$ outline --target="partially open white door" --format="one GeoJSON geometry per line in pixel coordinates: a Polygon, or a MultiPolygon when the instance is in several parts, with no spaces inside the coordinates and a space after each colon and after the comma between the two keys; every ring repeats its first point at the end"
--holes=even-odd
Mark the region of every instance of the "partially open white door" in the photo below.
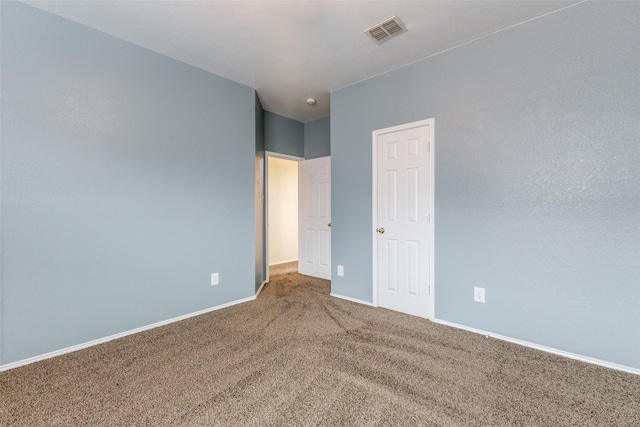
{"type": "Polygon", "coordinates": [[[316,158],[299,162],[299,254],[298,269],[300,274],[331,280],[331,188],[330,157],[316,158]]]}
{"type": "Polygon", "coordinates": [[[431,317],[431,289],[433,257],[432,248],[432,159],[431,146],[433,131],[433,119],[422,122],[376,131],[373,136],[376,161],[374,165],[375,181],[374,206],[376,254],[374,260],[378,270],[374,273],[377,283],[377,304],[382,307],[426,318],[431,317]]]}

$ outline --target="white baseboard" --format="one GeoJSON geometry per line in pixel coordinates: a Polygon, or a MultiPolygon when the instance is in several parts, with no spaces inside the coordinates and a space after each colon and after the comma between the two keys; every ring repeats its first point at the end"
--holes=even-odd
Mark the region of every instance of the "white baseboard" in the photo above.
{"type": "Polygon", "coordinates": [[[255,297],[257,298],[262,290],[266,283],[268,283],[268,280],[264,280],[256,293],[255,297]]]}
{"type": "Polygon", "coordinates": [[[248,302],[256,299],[256,295],[238,300],[205,309],[144,326],[87,342],[47,353],[0,366],[0,372],[12,369],[47,359],[76,351],[107,342],[130,335],[134,334],[183,320],[242,303],[248,302]]]}
{"type": "Polygon", "coordinates": [[[525,341],[497,334],[439,319],[435,318],[431,320],[436,323],[468,331],[486,336],[490,338],[495,338],[500,340],[509,342],[553,354],[584,362],[600,366],[633,374],[640,375],[640,369],[630,367],[585,356],[525,341]]]}
{"type": "Polygon", "coordinates": [[[345,296],[338,294],[334,293],[330,293],[330,296],[342,299],[360,304],[366,305],[372,307],[376,307],[375,305],[370,302],[345,296]]]}
{"type": "Polygon", "coordinates": [[[299,260],[297,259],[291,259],[291,260],[275,262],[276,263],[270,263],[269,266],[270,267],[279,265],[293,262],[297,262],[299,260]]]}
{"type": "MultiPolygon", "coordinates": [[[[245,298],[162,321],[95,340],[14,362],[4,365],[0,365],[0,372],[5,371],[47,359],[76,351],[127,336],[214,311],[235,305],[255,300],[267,282],[264,281],[255,296],[245,298]]],[[[435,318],[431,320],[436,323],[464,330],[509,342],[576,360],[637,375],[640,375],[640,369],[638,369],[577,354],[497,334],[435,318]]],[[[371,302],[345,296],[331,292],[330,296],[369,306],[375,307],[371,302]]]]}

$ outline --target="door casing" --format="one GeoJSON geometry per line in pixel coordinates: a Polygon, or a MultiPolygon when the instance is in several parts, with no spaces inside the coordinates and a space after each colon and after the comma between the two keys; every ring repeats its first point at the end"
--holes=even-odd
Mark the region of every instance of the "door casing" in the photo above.
{"type": "Polygon", "coordinates": [[[265,256],[266,272],[265,283],[269,283],[269,210],[269,200],[268,195],[269,183],[269,179],[268,158],[271,157],[284,159],[299,162],[304,158],[274,152],[266,151],[265,154],[265,184],[264,196],[265,200],[264,207],[264,224],[265,231],[264,235],[265,241],[265,256]]]}

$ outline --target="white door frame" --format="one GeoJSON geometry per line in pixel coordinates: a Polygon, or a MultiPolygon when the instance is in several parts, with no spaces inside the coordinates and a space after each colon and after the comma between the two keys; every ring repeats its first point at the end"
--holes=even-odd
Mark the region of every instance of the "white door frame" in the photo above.
{"type": "Polygon", "coordinates": [[[430,134],[430,148],[429,152],[430,174],[430,204],[429,216],[430,220],[429,227],[430,235],[428,244],[429,248],[429,275],[430,295],[428,311],[428,319],[434,319],[435,307],[434,241],[435,221],[434,209],[435,189],[435,175],[434,162],[435,158],[434,123],[435,119],[432,118],[377,130],[372,132],[372,217],[373,220],[371,232],[373,244],[373,285],[372,289],[373,301],[373,305],[378,307],[378,280],[377,273],[378,269],[377,218],[377,188],[378,184],[377,179],[377,140],[380,135],[401,131],[423,126],[428,126],[430,134]]]}
{"type": "Polygon", "coordinates": [[[265,283],[269,283],[269,200],[268,196],[269,190],[269,177],[268,160],[270,157],[284,159],[299,162],[306,159],[302,157],[293,156],[269,151],[265,151],[265,205],[265,210],[264,214],[265,218],[265,254],[266,272],[265,283]]]}

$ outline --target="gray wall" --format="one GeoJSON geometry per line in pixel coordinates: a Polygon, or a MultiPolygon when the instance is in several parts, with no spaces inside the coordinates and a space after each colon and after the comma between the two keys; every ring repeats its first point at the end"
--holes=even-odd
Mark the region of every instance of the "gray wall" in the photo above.
{"type": "Polygon", "coordinates": [[[20,3],[1,2],[1,94],[1,273],[1,365],[254,295],[255,90],[248,88],[20,3]],[[210,273],[220,272],[221,285],[210,287],[210,273]]]}
{"type": "Polygon", "coordinates": [[[300,157],[307,159],[322,157],[330,155],[330,120],[329,116],[305,123],[300,122],[265,110],[264,115],[264,146],[266,151],[300,157]]]}
{"type": "Polygon", "coordinates": [[[304,124],[293,119],[287,118],[271,112],[264,111],[264,143],[266,151],[300,157],[304,157],[304,124]]]}
{"type": "Polygon", "coordinates": [[[264,137],[264,111],[260,101],[256,93],[255,100],[255,141],[256,146],[255,167],[255,215],[256,219],[255,224],[255,291],[257,292],[265,279],[267,271],[266,260],[265,200],[264,196],[265,192],[265,160],[264,137]]]}
{"type": "Polygon", "coordinates": [[[310,159],[328,156],[330,156],[330,117],[329,116],[305,123],[304,124],[304,155],[305,159],[310,159]]]}
{"type": "Polygon", "coordinates": [[[640,2],[610,3],[587,2],[484,38],[414,64],[334,92],[331,97],[332,211],[332,261],[345,266],[345,277],[333,276],[331,292],[372,302],[371,131],[380,128],[435,117],[435,316],[444,320],[626,366],[640,368],[640,133],[640,114],[640,2]],[[473,303],[473,286],[486,287],[486,304],[473,303]],[[386,108],[378,108],[382,98],[386,108]]]}

